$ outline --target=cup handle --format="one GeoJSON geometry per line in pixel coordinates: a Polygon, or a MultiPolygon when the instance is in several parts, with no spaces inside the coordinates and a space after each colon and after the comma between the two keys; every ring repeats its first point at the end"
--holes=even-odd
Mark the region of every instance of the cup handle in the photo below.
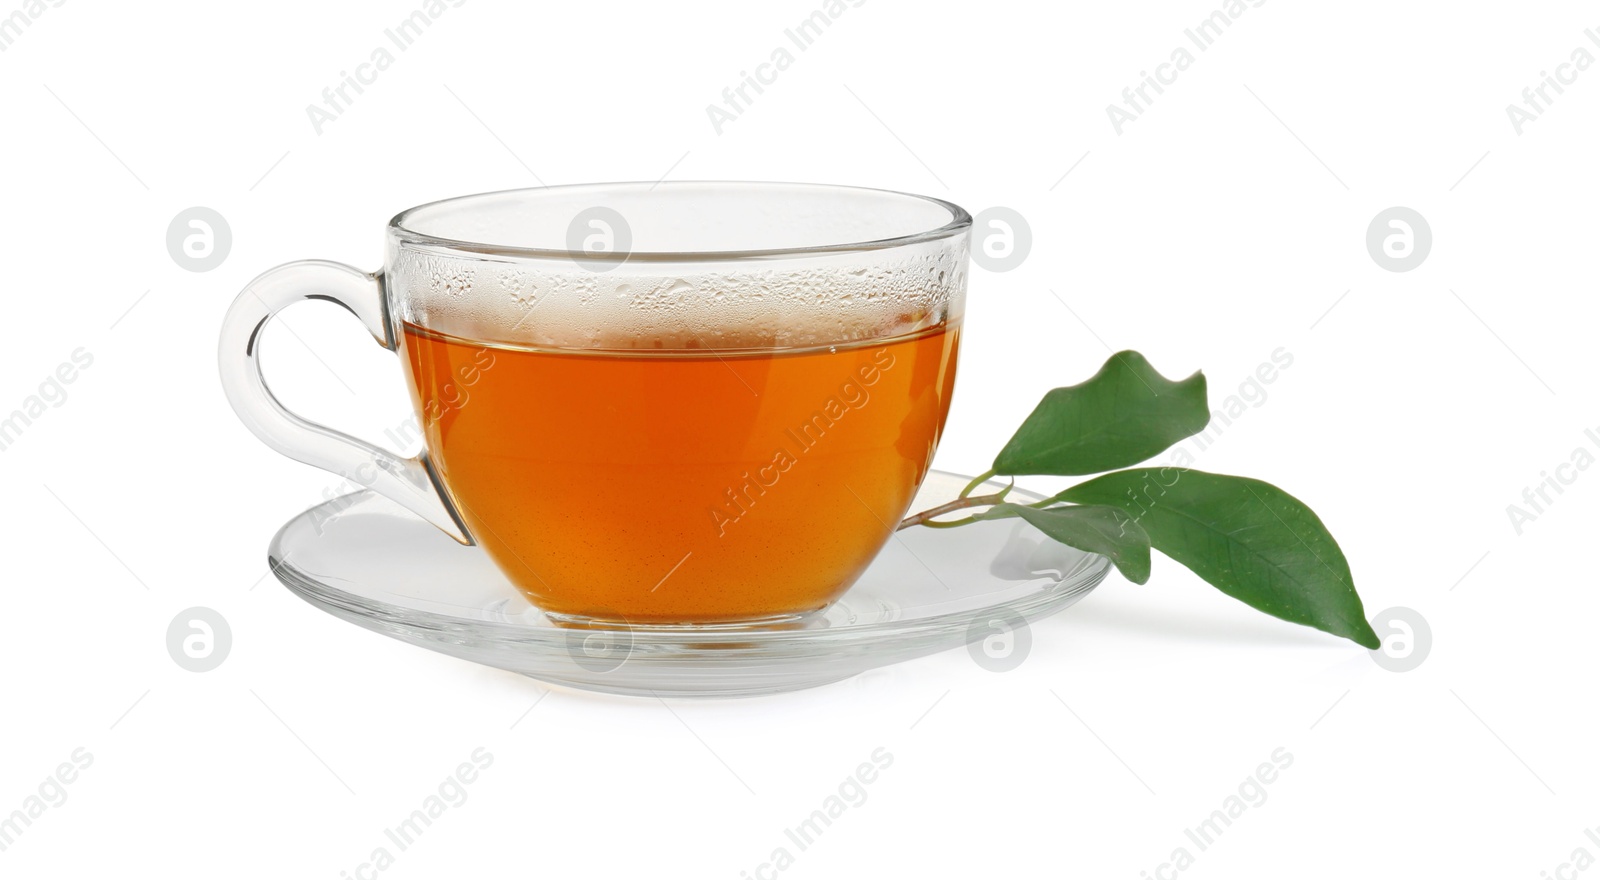
{"type": "Polygon", "coordinates": [[[466,545],[475,543],[446,495],[425,451],[417,457],[407,459],[354,437],[307,420],[289,411],[273,396],[260,369],[259,346],[261,329],[281,310],[304,299],[335,302],[356,316],[382,348],[398,351],[387,309],[382,276],[331,261],[309,260],[285,264],[264,272],[244,288],[229,308],[221,332],[218,356],[223,389],[238,418],[265,444],[288,457],[330,471],[393,500],[466,545]]]}

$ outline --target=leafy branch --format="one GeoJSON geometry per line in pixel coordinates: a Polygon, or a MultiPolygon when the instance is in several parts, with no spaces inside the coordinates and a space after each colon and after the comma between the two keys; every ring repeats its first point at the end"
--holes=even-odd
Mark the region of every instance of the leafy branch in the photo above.
{"type": "Polygon", "coordinates": [[[1210,415],[1204,376],[1198,372],[1176,383],[1163,377],[1136,351],[1117,352],[1086,383],[1050,390],[1000,452],[990,470],[974,479],[954,500],[906,518],[898,527],[953,528],[981,521],[1020,518],[1055,541],[1106,557],[1131,581],[1145,584],[1151,572],[1150,550],[1162,552],[1226,594],[1275,617],[1314,627],[1375,650],[1381,643],[1367,620],[1345,556],[1311,508],[1278,487],[1258,480],[1176,467],[1133,467],[1206,428],[1210,415]],[[1012,486],[982,495],[971,494],[996,476],[1078,475],[1102,474],[1032,505],[1006,502],[1012,486]],[[968,509],[974,512],[955,520],[938,519],[968,509]]]}

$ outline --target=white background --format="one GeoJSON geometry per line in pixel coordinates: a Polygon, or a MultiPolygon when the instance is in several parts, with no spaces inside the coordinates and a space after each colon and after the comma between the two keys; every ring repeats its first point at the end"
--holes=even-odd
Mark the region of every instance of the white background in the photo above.
{"type": "MultiPolygon", "coordinates": [[[[1599,429],[1594,258],[1600,70],[1588,70],[1518,135],[1504,110],[1600,28],[1593,6],[1266,2],[1236,23],[1119,136],[1105,112],[1217,4],[892,3],[853,6],[720,136],[705,111],[818,4],[463,4],[445,14],[319,136],[305,112],[419,3],[119,4],[74,0],[45,10],[0,56],[0,235],[5,283],[0,416],[21,404],[78,347],[94,356],[65,399],[0,454],[5,618],[0,815],[17,808],[79,746],[94,762],[0,857],[4,876],[84,876],[146,864],[163,876],[353,876],[383,838],[480,745],[495,762],[383,878],[489,873],[751,877],[858,764],[882,746],[895,762],[782,876],[987,876],[1019,870],[1097,877],[1588,876],[1567,864],[1600,821],[1593,733],[1596,581],[1589,559],[1600,502],[1600,469],[1586,471],[1518,535],[1505,510],[1599,429]],[[1355,645],[1252,612],[1162,557],[1143,588],[1112,577],[1081,604],[1036,626],[1026,662],[997,675],[956,650],[804,693],[738,701],[662,703],[557,690],[400,644],[317,612],[265,575],[265,545],[277,527],[339,481],[267,451],[235,419],[218,389],[214,342],[224,308],[253,275],[288,259],[322,256],[376,268],[384,220],[410,204],[484,189],[663,177],[846,182],[941,195],[971,209],[1009,205],[1031,222],[1034,253],[1005,275],[973,269],[957,399],[938,466],[977,473],[1046,388],[1085,379],[1113,348],[1138,347],[1169,377],[1204,368],[1217,403],[1282,346],[1295,360],[1196,466],[1266,478],[1311,502],[1343,545],[1369,612],[1410,607],[1432,625],[1432,650],[1413,672],[1387,672],[1355,645]],[[233,626],[233,652],[215,672],[187,673],[166,654],[167,623],[195,604],[217,609],[233,626]],[[1418,209],[1433,228],[1432,254],[1413,272],[1386,272],[1365,251],[1367,223],[1392,204],[1418,209]],[[191,274],[166,253],[167,223],[192,204],[222,212],[235,241],[219,269],[191,274]],[[1295,760],[1217,843],[1202,852],[1184,837],[1280,747],[1295,760]],[[1193,865],[1161,868],[1184,845],[1193,865]]],[[[406,416],[397,364],[336,309],[304,306],[267,343],[273,380],[302,412],[374,438],[406,416]]]]}

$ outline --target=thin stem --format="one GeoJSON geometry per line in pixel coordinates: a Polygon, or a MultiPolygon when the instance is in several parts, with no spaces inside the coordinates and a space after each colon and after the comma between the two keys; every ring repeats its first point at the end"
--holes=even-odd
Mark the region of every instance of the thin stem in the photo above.
{"type": "MultiPolygon", "coordinates": [[[[979,518],[974,516],[952,521],[926,521],[921,523],[922,527],[933,528],[952,528],[962,526],[979,521],[979,518]]],[[[901,528],[906,527],[902,524],[901,528]]]]}
{"type": "Polygon", "coordinates": [[[908,517],[900,523],[896,531],[918,525],[926,525],[936,527],[948,527],[965,524],[976,520],[972,518],[952,522],[942,523],[932,522],[934,518],[959,510],[1002,503],[1010,487],[990,495],[962,497],[908,517]]]}
{"type": "Polygon", "coordinates": [[[974,478],[958,495],[958,499],[965,499],[979,486],[996,475],[996,471],[993,468],[974,478]]]}

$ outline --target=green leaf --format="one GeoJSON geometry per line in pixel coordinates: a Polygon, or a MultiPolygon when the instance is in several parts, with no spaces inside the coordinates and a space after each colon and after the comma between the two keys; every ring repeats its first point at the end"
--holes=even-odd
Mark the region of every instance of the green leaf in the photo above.
{"type": "Polygon", "coordinates": [[[1055,541],[1078,549],[1107,556],[1128,580],[1141,584],[1147,582],[1150,574],[1150,539],[1143,528],[1121,509],[1115,507],[1091,505],[1040,509],[1004,502],[975,517],[981,519],[1021,518],[1055,541]]]}
{"type": "Polygon", "coordinates": [[[1116,506],[1131,516],[1147,531],[1153,547],[1179,562],[1223,592],[1269,614],[1350,639],[1372,650],[1381,642],[1368,623],[1343,553],[1315,513],[1285,491],[1259,480],[1177,468],[1142,468],[1107,474],[1074,487],[1056,496],[1056,500],[1116,506]]]}
{"type": "Polygon", "coordinates": [[[994,471],[1001,475],[1080,475],[1100,473],[1145,461],[1173,444],[1202,430],[1209,421],[1205,377],[1199,372],[1177,383],[1162,377],[1138,351],[1124,351],[1113,355],[1095,376],[1078,385],[1050,390],[994,460],[994,471]]]}

